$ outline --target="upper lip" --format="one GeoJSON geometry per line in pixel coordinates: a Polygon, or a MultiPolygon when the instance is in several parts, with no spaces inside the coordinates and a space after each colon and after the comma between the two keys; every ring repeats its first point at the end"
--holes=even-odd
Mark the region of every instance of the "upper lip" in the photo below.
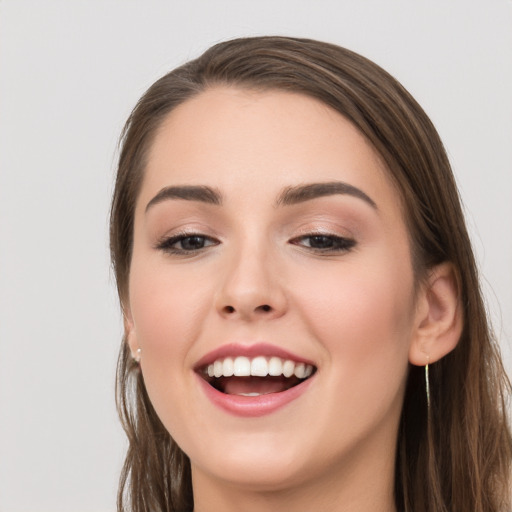
{"type": "Polygon", "coordinates": [[[253,358],[258,356],[271,357],[278,357],[287,360],[291,360],[295,362],[308,364],[315,367],[314,362],[275,345],[264,343],[243,344],[239,343],[230,343],[219,347],[211,351],[205,355],[196,363],[194,368],[196,371],[210,364],[219,359],[230,357],[244,356],[249,358],[253,358]]]}

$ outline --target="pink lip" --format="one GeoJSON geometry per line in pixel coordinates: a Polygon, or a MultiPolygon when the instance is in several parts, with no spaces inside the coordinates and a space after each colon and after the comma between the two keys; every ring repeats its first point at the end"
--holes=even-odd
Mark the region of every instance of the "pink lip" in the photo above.
{"type": "Polygon", "coordinates": [[[293,353],[276,346],[265,343],[258,343],[250,345],[245,345],[237,343],[232,343],[220,347],[210,352],[201,358],[196,364],[194,369],[197,370],[214,362],[215,360],[230,357],[244,356],[250,358],[259,356],[272,357],[279,357],[283,359],[287,359],[315,366],[314,363],[299,356],[293,353]]]}
{"type": "Polygon", "coordinates": [[[225,394],[217,390],[209,384],[199,375],[196,375],[199,383],[208,399],[215,405],[228,412],[234,415],[244,417],[259,417],[273,412],[301,396],[308,388],[315,375],[286,391],[251,397],[225,394]]]}
{"type": "Polygon", "coordinates": [[[244,356],[250,358],[259,356],[270,357],[277,357],[316,366],[313,362],[281,348],[267,343],[259,343],[248,345],[237,343],[224,345],[208,353],[197,362],[194,368],[201,387],[207,397],[213,404],[234,415],[245,417],[257,417],[271,413],[299,397],[307,390],[315,375],[297,385],[285,391],[251,397],[225,394],[217,390],[202,378],[198,371],[216,360],[231,357],[244,356]]]}

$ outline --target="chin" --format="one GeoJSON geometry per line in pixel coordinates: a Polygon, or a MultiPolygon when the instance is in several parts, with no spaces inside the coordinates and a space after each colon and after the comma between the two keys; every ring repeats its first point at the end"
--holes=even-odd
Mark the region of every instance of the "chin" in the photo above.
{"type": "MultiPolygon", "coordinates": [[[[294,443],[294,446],[287,449],[283,443],[268,442],[265,444],[244,440],[242,444],[237,442],[236,449],[226,450],[222,453],[211,454],[208,460],[195,461],[191,458],[192,472],[193,476],[198,473],[208,474],[210,478],[228,483],[238,487],[259,492],[284,490],[307,480],[310,476],[310,467],[306,462],[306,457],[300,443],[294,443]],[[215,465],[210,462],[216,460],[215,465]]],[[[235,442],[229,444],[235,447],[235,442]]]]}
{"type": "MultiPolygon", "coordinates": [[[[267,461],[254,461],[250,463],[228,463],[220,467],[210,468],[204,468],[203,471],[208,472],[210,477],[218,481],[222,481],[237,488],[256,492],[272,492],[283,491],[301,484],[307,480],[306,471],[302,468],[293,467],[285,461],[276,463],[267,461]],[[222,468],[222,474],[218,471],[222,468]]],[[[197,471],[193,468],[193,475],[197,471]]]]}

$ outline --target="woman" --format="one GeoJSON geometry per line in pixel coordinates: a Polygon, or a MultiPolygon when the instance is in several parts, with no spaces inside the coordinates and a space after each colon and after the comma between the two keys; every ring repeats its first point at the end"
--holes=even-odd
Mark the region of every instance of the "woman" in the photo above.
{"type": "Polygon", "coordinates": [[[454,180],[441,141],[423,110],[391,76],[361,56],[329,44],[309,40],[269,37],[236,40],[220,44],[157,81],[139,101],[125,128],[111,215],[111,251],[126,328],[118,366],[118,401],[129,444],[119,492],[119,510],[149,511],[284,510],[307,511],[508,511],[512,444],[505,406],[509,385],[487,322],[474,261],[454,180]]]}

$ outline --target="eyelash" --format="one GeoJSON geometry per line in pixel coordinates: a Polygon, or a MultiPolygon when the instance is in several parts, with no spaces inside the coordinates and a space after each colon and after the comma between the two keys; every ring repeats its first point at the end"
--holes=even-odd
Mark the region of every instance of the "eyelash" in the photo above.
{"type": "MultiPolygon", "coordinates": [[[[156,249],[161,250],[169,254],[178,255],[194,255],[208,248],[220,244],[218,240],[200,233],[182,233],[165,238],[156,245],[156,249]],[[184,243],[190,242],[194,239],[199,243],[200,247],[188,248],[183,247],[184,243]],[[179,243],[183,246],[180,249],[176,247],[179,243]]],[[[347,252],[356,246],[356,240],[343,237],[337,235],[321,233],[310,233],[293,239],[289,241],[290,244],[299,246],[318,254],[331,254],[347,252]],[[309,244],[305,245],[302,242],[309,240],[309,244]]]]}
{"type": "Polygon", "coordinates": [[[212,246],[218,245],[221,242],[211,237],[209,237],[200,233],[181,233],[176,235],[162,239],[156,246],[156,248],[169,254],[180,255],[192,255],[212,246]],[[203,246],[190,249],[187,249],[182,246],[182,248],[177,248],[176,245],[188,241],[190,242],[192,239],[201,240],[203,246]]]}
{"type": "Polygon", "coordinates": [[[353,239],[342,237],[337,235],[321,233],[310,233],[293,239],[289,242],[294,245],[299,245],[316,253],[323,254],[331,254],[347,252],[356,246],[356,241],[353,239]],[[299,242],[309,239],[309,245],[303,245],[299,242]],[[315,244],[324,245],[324,247],[313,247],[312,244],[313,239],[315,244]],[[325,243],[332,244],[329,246],[325,246],[325,243]]]}

